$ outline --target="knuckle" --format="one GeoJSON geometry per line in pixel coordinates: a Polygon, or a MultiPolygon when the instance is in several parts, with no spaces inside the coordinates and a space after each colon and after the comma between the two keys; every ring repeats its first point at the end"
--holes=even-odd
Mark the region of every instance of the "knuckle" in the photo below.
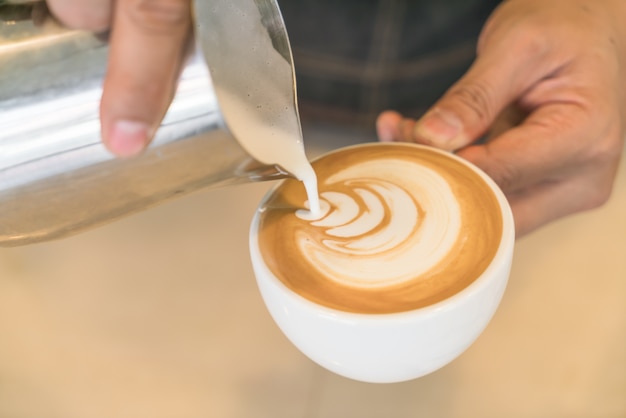
{"type": "Polygon", "coordinates": [[[590,209],[598,208],[602,206],[607,203],[611,195],[612,188],[607,187],[596,189],[599,190],[594,193],[594,198],[590,202],[591,206],[590,209]]]}
{"type": "Polygon", "coordinates": [[[585,199],[581,202],[582,210],[588,210],[598,208],[604,205],[609,199],[611,195],[622,151],[622,142],[619,134],[605,136],[602,140],[596,141],[588,149],[586,158],[587,164],[587,170],[582,170],[581,175],[586,182],[585,193],[585,199]]]}
{"type": "Polygon", "coordinates": [[[605,181],[594,184],[589,185],[585,199],[581,202],[581,211],[592,210],[600,207],[607,203],[612,193],[612,188],[613,182],[609,180],[610,181],[605,181]]]}
{"type": "Polygon", "coordinates": [[[597,162],[601,167],[600,177],[598,181],[589,187],[589,196],[584,209],[593,209],[603,206],[609,199],[612,193],[615,176],[619,160],[619,153],[617,156],[612,152],[603,152],[601,156],[599,156],[597,162]]]}
{"type": "Polygon", "coordinates": [[[190,6],[188,0],[136,0],[131,3],[129,11],[129,15],[132,21],[139,27],[149,32],[166,34],[173,30],[185,28],[190,20],[191,16],[190,6]]]}
{"type": "Polygon", "coordinates": [[[597,141],[591,148],[590,155],[590,160],[602,166],[606,166],[617,165],[621,155],[622,147],[622,143],[616,135],[611,135],[604,140],[597,141]]]}
{"type": "Polygon", "coordinates": [[[460,85],[452,89],[450,96],[453,100],[457,101],[471,111],[476,119],[482,123],[488,123],[492,120],[495,113],[495,108],[493,100],[493,93],[491,88],[484,83],[478,82],[472,82],[460,85]]]}
{"type": "Polygon", "coordinates": [[[621,157],[622,153],[624,138],[624,130],[619,115],[614,115],[608,107],[604,106],[601,101],[595,101],[594,105],[597,109],[588,111],[588,128],[583,131],[587,133],[579,139],[579,153],[578,160],[582,163],[601,170],[617,166],[621,157]],[[606,107],[606,112],[602,109],[606,107]]]}
{"type": "Polygon", "coordinates": [[[525,57],[532,57],[536,58],[542,56],[547,52],[549,45],[547,41],[546,42],[547,37],[545,33],[546,27],[543,27],[532,20],[524,21],[524,24],[519,24],[515,31],[510,31],[511,37],[509,43],[511,50],[517,55],[525,57]]]}

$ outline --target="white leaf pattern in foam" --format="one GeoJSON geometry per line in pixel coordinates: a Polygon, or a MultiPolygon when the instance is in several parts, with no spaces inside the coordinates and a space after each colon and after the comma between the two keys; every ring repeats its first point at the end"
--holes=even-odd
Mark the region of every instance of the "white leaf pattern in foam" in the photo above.
{"type": "Polygon", "coordinates": [[[322,195],[323,199],[330,204],[331,209],[335,209],[330,214],[321,220],[312,222],[311,225],[319,227],[331,227],[345,224],[359,215],[359,206],[351,197],[345,194],[336,192],[324,192],[322,195]]]}
{"type": "MultiPolygon", "coordinates": [[[[343,222],[334,226],[344,225],[342,233],[343,241],[336,237],[317,242],[305,231],[301,231],[296,238],[303,254],[312,266],[329,278],[349,286],[368,287],[388,286],[417,278],[440,262],[448,253],[458,238],[460,227],[460,209],[451,188],[443,177],[433,170],[408,161],[378,159],[361,163],[341,171],[325,181],[327,190],[334,184],[350,185],[351,180],[358,179],[359,188],[363,188],[363,178],[370,183],[368,187],[376,192],[371,194],[383,200],[375,205],[368,203],[368,210],[377,206],[388,207],[392,215],[390,221],[372,234],[361,234],[358,220],[347,225],[345,216],[337,216],[343,222]],[[417,229],[419,204],[423,217],[417,229]],[[348,225],[354,227],[354,232],[349,231],[348,225]],[[387,184],[395,184],[391,190],[387,184]]],[[[355,202],[351,199],[342,199],[333,195],[334,203],[340,202],[336,209],[343,211],[340,204],[346,201],[349,207],[355,202]]],[[[332,219],[333,212],[323,220],[332,219]]],[[[353,213],[352,208],[343,213],[353,213]]],[[[333,227],[328,223],[321,227],[333,227]]]]}
{"type": "Polygon", "coordinates": [[[355,255],[366,255],[375,254],[390,250],[406,241],[414,230],[418,219],[418,211],[414,201],[406,191],[388,182],[372,179],[370,185],[377,193],[369,192],[363,189],[354,190],[363,197],[367,209],[364,214],[352,223],[326,232],[328,235],[350,237],[354,239],[343,241],[324,240],[324,244],[331,249],[342,252],[348,252],[355,255]],[[385,208],[396,216],[391,217],[388,225],[377,232],[367,234],[381,224],[385,215],[385,208]],[[332,234],[339,228],[342,234],[332,234]],[[384,205],[379,199],[384,199],[384,205]]]}
{"type": "Polygon", "coordinates": [[[344,225],[333,228],[326,231],[326,234],[338,237],[352,237],[361,235],[377,227],[382,222],[384,214],[384,209],[378,197],[373,193],[365,189],[359,188],[354,190],[363,200],[366,208],[359,217],[344,225]]]}

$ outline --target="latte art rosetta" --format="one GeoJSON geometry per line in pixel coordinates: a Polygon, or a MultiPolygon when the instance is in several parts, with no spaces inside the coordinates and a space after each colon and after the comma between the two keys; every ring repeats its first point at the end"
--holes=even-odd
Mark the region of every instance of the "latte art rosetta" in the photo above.
{"type": "Polygon", "coordinates": [[[322,194],[322,217],[317,220],[308,220],[308,212],[300,211],[295,214],[308,223],[297,229],[295,239],[300,251],[300,256],[327,278],[349,286],[372,287],[388,286],[415,279],[439,263],[451,249],[458,238],[461,220],[459,207],[451,188],[443,177],[431,169],[405,161],[376,160],[361,163],[341,171],[325,180],[322,194]],[[358,269],[352,261],[358,257],[358,269]]]}
{"type": "Polygon", "coordinates": [[[318,179],[321,211],[314,214],[306,209],[306,192],[298,181],[289,179],[280,184],[263,202],[260,211],[258,242],[262,257],[270,271],[286,286],[311,301],[339,310],[362,313],[394,313],[424,307],[442,300],[467,287],[483,273],[496,253],[502,234],[502,216],[497,198],[481,176],[459,159],[440,151],[408,144],[375,144],[342,149],[312,162],[318,179]]]}

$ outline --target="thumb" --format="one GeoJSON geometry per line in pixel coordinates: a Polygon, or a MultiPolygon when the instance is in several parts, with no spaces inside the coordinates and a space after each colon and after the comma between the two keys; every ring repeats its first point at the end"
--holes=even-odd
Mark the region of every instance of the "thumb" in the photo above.
{"type": "Polygon", "coordinates": [[[423,117],[413,126],[413,141],[452,151],[463,147],[475,141],[487,132],[502,110],[522,95],[536,80],[537,68],[527,71],[535,65],[534,58],[505,51],[498,47],[490,49],[488,47],[483,50],[465,75],[447,91],[423,117]]]}

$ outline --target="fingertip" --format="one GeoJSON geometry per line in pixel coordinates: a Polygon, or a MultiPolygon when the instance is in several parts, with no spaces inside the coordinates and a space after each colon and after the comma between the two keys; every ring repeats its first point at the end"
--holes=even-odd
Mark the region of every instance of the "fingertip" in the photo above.
{"type": "Polygon", "coordinates": [[[146,147],[150,139],[150,130],[147,124],[138,121],[126,120],[117,120],[113,125],[108,136],[104,140],[107,147],[112,153],[118,157],[126,158],[135,156],[141,153],[146,147]]]}
{"type": "Polygon", "coordinates": [[[398,112],[393,111],[385,111],[380,114],[377,119],[376,124],[377,133],[380,141],[383,142],[391,142],[399,139],[399,126],[403,118],[398,112]]]}

